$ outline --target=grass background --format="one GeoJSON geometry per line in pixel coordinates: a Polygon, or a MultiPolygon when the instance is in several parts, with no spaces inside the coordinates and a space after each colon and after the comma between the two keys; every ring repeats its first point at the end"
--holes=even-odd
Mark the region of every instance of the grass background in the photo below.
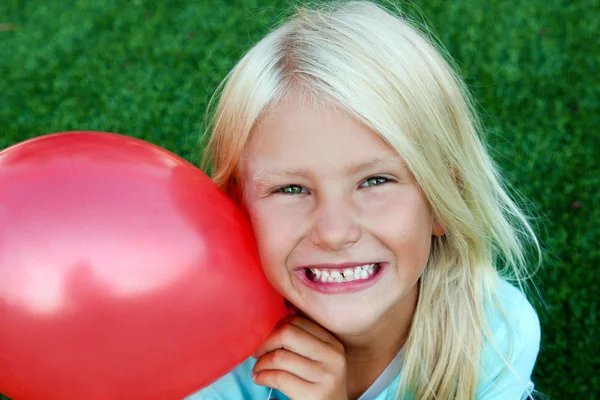
{"type": "MultiPolygon", "coordinates": [[[[537,388],[553,399],[600,399],[600,326],[598,320],[600,250],[599,246],[600,126],[600,0],[530,0],[519,2],[508,0],[416,0],[406,10],[415,15],[417,8],[453,57],[481,106],[493,155],[517,189],[530,201],[539,218],[541,240],[545,247],[545,267],[538,277],[547,307],[537,304],[543,328],[542,347],[534,374],[537,388]]],[[[148,140],[197,163],[200,152],[197,142],[207,101],[216,86],[244,51],[278,21],[288,5],[286,1],[260,0],[206,0],[186,1],[130,0],[0,0],[0,149],[34,136],[69,130],[95,130],[121,133],[148,140]]]]}

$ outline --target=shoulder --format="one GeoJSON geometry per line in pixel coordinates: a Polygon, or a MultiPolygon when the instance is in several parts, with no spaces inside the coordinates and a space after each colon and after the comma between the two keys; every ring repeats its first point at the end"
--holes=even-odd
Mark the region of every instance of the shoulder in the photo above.
{"type": "MultiPolygon", "coordinates": [[[[257,360],[250,357],[232,371],[207,387],[189,396],[184,400],[234,400],[265,399],[269,396],[270,388],[254,384],[251,378],[251,371],[257,360]]],[[[279,392],[271,394],[271,398],[284,399],[279,392]]]]}
{"type": "Polygon", "coordinates": [[[515,341],[524,341],[539,345],[541,330],[538,316],[532,305],[521,291],[504,280],[500,280],[497,284],[497,293],[499,304],[486,304],[486,314],[489,326],[494,335],[497,339],[501,339],[512,334],[515,341]]]}
{"type": "Polygon", "coordinates": [[[505,281],[500,280],[496,289],[498,303],[486,305],[486,314],[490,337],[485,339],[481,362],[482,366],[480,382],[478,386],[477,399],[519,399],[527,397],[533,387],[531,376],[540,347],[541,329],[538,316],[534,308],[521,291],[505,281]]]}

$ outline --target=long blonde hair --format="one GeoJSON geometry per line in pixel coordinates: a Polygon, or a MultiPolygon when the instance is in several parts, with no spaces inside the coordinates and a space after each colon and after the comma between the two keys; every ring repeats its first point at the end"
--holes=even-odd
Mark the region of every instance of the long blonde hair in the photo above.
{"type": "Polygon", "coordinates": [[[404,359],[399,398],[410,396],[416,399],[471,399],[475,397],[480,367],[480,356],[484,340],[494,341],[486,323],[484,304],[500,304],[494,290],[500,275],[520,283],[527,277],[526,248],[528,244],[539,251],[537,240],[526,218],[504,189],[500,177],[479,136],[482,131],[467,90],[444,56],[444,52],[407,20],[368,1],[328,2],[320,7],[300,8],[295,15],[256,44],[230,72],[213,99],[220,98],[212,119],[205,161],[211,163],[213,180],[226,191],[238,173],[238,163],[253,128],[268,109],[288,97],[301,95],[333,104],[366,124],[397,150],[418,182],[435,215],[445,228],[446,235],[432,239],[432,248],[427,267],[420,281],[420,294],[410,333],[404,348],[404,359]]]}

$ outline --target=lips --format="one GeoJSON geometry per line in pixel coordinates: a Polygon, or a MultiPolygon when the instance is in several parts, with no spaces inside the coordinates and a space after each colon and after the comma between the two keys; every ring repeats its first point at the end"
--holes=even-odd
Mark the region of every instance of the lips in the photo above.
{"type": "Polygon", "coordinates": [[[379,271],[380,267],[378,263],[372,263],[353,267],[339,268],[306,268],[306,276],[312,281],[326,283],[338,283],[359,280],[365,280],[372,276],[379,271]]]}
{"type": "Polygon", "coordinates": [[[350,292],[364,289],[373,284],[379,279],[381,272],[386,264],[379,262],[368,262],[366,263],[326,264],[322,264],[304,267],[296,269],[295,274],[303,284],[317,291],[325,293],[331,293],[350,292]]]}

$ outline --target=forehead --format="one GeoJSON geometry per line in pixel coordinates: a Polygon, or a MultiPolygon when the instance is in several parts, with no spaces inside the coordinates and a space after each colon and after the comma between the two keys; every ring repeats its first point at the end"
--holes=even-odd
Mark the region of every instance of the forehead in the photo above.
{"type": "Polygon", "coordinates": [[[279,105],[264,116],[254,129],[244,152],[244,165],[251,173],[261,168],[346,168],[350,165],[364,163],[378,159],[399,159],[398,154],[375,132],[366,125],[349,114],[331,105],[321,105],[317,107],[310,104],[289,100],[279,105]]]}

